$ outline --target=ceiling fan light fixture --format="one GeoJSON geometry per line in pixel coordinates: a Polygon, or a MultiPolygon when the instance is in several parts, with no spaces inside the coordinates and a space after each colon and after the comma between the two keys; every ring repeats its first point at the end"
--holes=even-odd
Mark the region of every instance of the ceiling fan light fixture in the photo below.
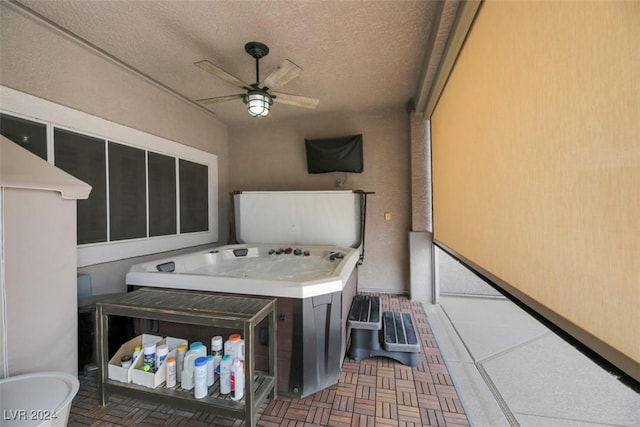
{"type": "Polygon", "coordinates": [[[244,101],[247,105],[249,114],[254,117],[265,117],[269,115],[270,107],[273,101],[269,94],[262,90],[252,90],[247,93],[244,98],[244,101]]]}

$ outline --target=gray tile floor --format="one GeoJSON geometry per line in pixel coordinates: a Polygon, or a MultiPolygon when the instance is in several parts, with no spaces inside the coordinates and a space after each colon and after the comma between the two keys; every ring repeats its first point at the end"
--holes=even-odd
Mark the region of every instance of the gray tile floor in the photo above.
{"type": "Polygon", "coordinates": [[[500,297],[456,296],[440,296],[440,305],[424,305],[428,319],[472,425],[480,427],[517,425],[538,427],[569,426],[640,426],[640,394],[620,381],[506,298],[500,297]]]}

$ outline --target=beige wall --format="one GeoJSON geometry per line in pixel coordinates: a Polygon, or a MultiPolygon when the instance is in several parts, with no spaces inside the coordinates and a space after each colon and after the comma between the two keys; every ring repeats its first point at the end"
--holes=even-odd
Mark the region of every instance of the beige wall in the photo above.
{"type": "Polygon", "coordinates": [[[410,160],[409,119],[404,106],[384,110],[343,115],[318,115],[310,119],[272,122],[267,120],[254,127],[235,127],[230,129],[229,163],[230,190],[327,190],[336,189],[335,180],[345,178],[343,173],[307,174],[304,139],[330,137],[363,133],[364,169],[363,174],[349,174],[343,189],[357,189],[376,192],[368,198],[366,233],[365,260],[359,271],[359,289],[401,292],[407,291],[408,273],[408,232],[410,225],[410,160]],[[384,222],[384,212],[391,212],[391,221],[384,222]]]}
{"type": "Polygon", "coordinates": [[[562,320],[563,326],[630,369],[640,361],[639,309],[640,293],[640,192],[640,2],[510,2],[488,1],[483,4],[432,118],[435,239],[511,286],[515,292],[562,320]]]}
{"type": "MultiPolygon", "coordinates": [[[[14,10],[10,5],[2,1],[0,17],[1,21],[0,84],[24,92],[130,127],[218,155],[218,182],[220,194],[228,193],[228,128],[213,116],[165,91],[67,36],[34,19],[14,10]]],[[[119,292],[124,289],[123,277],[130,265],[140,261],[136,258],[122,261],[83,268],[82,272],[91,274],[95,293],[119,292]]],[[[228,199],[222,196],[219,200],[219,241],[226,244],[228,233],[228,199]]]]}

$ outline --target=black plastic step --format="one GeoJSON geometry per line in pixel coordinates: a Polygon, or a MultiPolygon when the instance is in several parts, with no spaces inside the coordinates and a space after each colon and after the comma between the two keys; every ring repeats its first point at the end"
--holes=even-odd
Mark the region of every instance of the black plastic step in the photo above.
{"type": "Polygon", "coordinates": [[[397,312],[384,312],[383,317],[383,335],[384,337],[383,346],[387,351],[410,352],[420,352],[420,347],[411,316],[407,313],[397,312]]]}
{"type": "Polygon", "coordinates": [[[380,298],[376,296],[356,295],[353,299],[348,318],[348,326],[355,329],[380,330],[382,327],[381,317],[380,298]]]}

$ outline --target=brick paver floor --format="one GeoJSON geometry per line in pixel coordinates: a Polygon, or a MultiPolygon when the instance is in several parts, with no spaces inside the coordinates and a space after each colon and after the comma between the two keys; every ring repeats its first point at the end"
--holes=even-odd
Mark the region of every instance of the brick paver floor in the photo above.
{"type": "MultiPolygon", "coordinates": [[[[345,358],[339,383],[304,399],[280,397],[265,403],[261,409],[261,415],[258,426],[306,426],[323,425],[335,427],[346,426],[468,426],[469,423],[429,326],[422,305],[403,296],[380,294],[383,310],[408,312],[412,314],[421,341],[421,361],[418,367],[412,368],[383,357],[370,358],[357,362],[345,358]]],[[[80,377],[80,390],[73,402],[68,426],[240,426],[243,422],[217,416],[212,413],[183,410],[169,405],[111,395],[107,406],[101,407],[97,400],[97,379],[95,375],[80,377]]]]}

